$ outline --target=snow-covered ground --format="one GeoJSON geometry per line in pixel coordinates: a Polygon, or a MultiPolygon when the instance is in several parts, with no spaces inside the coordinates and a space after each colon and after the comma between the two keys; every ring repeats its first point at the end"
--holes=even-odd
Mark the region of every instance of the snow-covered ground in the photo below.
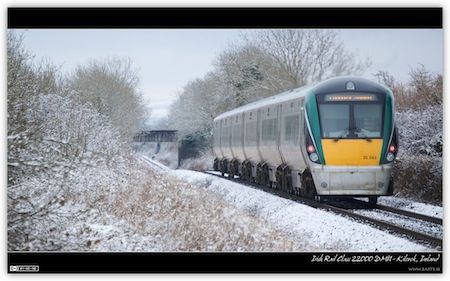
{"type": "MultiPolygon", "coordinates": [[[[404,252],[433,251],[437,249],[424,246],[356,221],[333,213],[317,209],[284,199],[274,195],[243,185],[235,183],[208,174],[185,170],[170,170],[169,173],[181,180],[189,182],[192,186],[207,187],[224,200],[254,216],[259,216],[265,219],[276,228],[293,238],[302,241],[306,240],[311,244],[320,246],[316,251],[351,251],[374,252],[404,252]]],[[[442,217],[443,208],[409,201],[405,199],[393,198],[383,198],[381,203],[398,207],[402,206],[407,209],[435,216],[442,217]]]]}

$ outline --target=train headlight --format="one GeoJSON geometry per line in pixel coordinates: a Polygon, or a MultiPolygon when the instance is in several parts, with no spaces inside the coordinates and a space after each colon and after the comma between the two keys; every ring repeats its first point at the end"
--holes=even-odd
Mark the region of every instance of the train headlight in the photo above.
{"type": "Polygon", "coordinates": [[[387,161],[392,162],[395,158],[395,157],[394,153],[390,152],[388,152],[386,158],[387,161]]]}
{"type": "Polygon", "coordinates": [[[346,84],[346,90],[355,90],[355,86],[354,82],[350,81],[349,80],[346,84]]]}
{"type": "Polygon", "coordinates": [[[319,160],[318,154],[316,153],[311,153],[309,156],[311,161],[316,162],[319,160]]]}

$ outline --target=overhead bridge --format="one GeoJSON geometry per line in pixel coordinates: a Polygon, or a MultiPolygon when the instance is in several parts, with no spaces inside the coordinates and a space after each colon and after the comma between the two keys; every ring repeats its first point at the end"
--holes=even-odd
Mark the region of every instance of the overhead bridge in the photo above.
{"type": "Polygon", "coordinates": [[[133,137],[134,146],[133,146],[136,151],[146,151],[148,157],[155,159],[164,154],[169,154],[177,158],[172,161],[176,161],[178,168],[181,164],[182,160],[199,157],[201,151],[205,150],[206,144],[205,140],[179,139],[178,138],[177,130],[151,130],[140,132],[133,137]]]}
{"type": "Polygon", "coordinates": [[[139,133],[134,136],[134,142],[155,142],[159,143],[164,142],[176,142],[178,141],[177,136],[177,131],[175,130],[151,130],[149,131],[143,131],[139,133]]]}

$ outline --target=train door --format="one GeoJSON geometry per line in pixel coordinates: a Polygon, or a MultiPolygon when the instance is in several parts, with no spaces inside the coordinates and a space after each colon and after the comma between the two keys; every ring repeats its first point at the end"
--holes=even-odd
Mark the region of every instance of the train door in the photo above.
{"type": "Polygon", "coordinates": [[[221,155],[222,158],[226,157],[224,155],[224,154],[222,142],[223,134],[223,127],[224,119],[220,119],[219,129],[219,133],[220,132],[218,136],[219,136],[218,142],[221,155]]]}
{"type": "Polygon", "coordinates": [[[260,150],[261,138],[261,128],[262,124],[261,119],[261,109],[258,109],[257,114],[257,143],[256,143],[259,156],[259,160],[260,158],[262,162],[262,155],[260,150]]]}
{"type": "Polygon", "coordinates": [[[217,120],[215,121],[214,121],[213,140],[213,152],[215,156],[215,157],[219,159],[223,157],[220,145],[220,140],[221,138],[220,133],[221,127],[220,129],[221,120],[217,120]]]}
{"type": "Polygon", "coordinates": [[[284,132],[283,123],[283,104],[279,104],[278,106],[277,119],[278,124],[277,137],[277,147],[280,158],[281,159],[283,164],[286,164],[285,157],[284,159],[281,147],[281,139],[284,132]]]}
{"type": "Polygon", "coordinates": [[[245,125],[245,112],[243,112],[241,116],[242,123],[241,130],[241,147],[243,155],[244,156],[242,160],[244,160],[248,159],[246,152],[244,148],[244,144],[245,130],[246,130],[245,125]]]}

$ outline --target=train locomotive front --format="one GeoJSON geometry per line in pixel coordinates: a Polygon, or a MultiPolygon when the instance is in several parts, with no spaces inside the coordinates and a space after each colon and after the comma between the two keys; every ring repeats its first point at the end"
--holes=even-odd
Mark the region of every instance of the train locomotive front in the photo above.
{"type": "Polygon", "coordinates": [[[246,179],[308,197],[342,196],[369,197],[370,202],[375,202],[378,196],[391,195],[393,191],[392,173],[394,160],[398,150],[398,142],[395,121],[394,96],[388,88],[369,80],[357,77],[338,77],[307,87],[298,88],[227,112],[214,119],[214,139],[213,150],[216,157],[214,166],[216,170],[246,179]]]}
{"type": "Polygon", "coordinates": [[[384,195],[391,195],[393,191],[393,182],[391,178],[395,157],[398,150],[398,142],[395,121],[394,99],[391,91],[385,87],[373,82],[357,78],[348,79],[342,78],[328,81],[319,85],[307,95],[306,111],[311,143],[307,145],[307,150],[317,154],[317,156],[309,157],[309,166],[318,195],[329,195],[340,196],[344,195],[359,196],[368,196],[371,201],[376,201],[377,196],[384,195]]]}

